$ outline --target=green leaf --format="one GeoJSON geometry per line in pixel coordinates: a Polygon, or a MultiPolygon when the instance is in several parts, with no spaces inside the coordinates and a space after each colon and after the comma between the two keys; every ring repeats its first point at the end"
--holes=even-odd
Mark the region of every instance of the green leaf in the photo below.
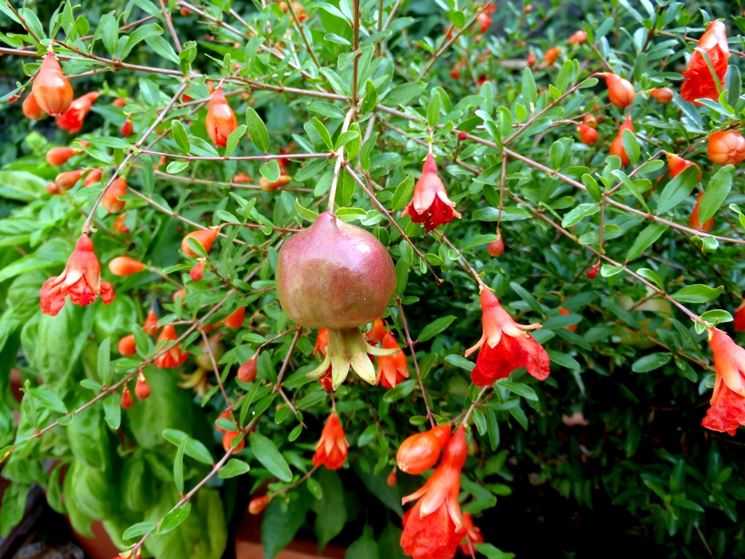
{"type": "Polygon", "coordinates": [[[525,384],[504,380],[500,380],[497,385],[503,387],[511,392],[531,401],[538,401],[538,397],[534,390],[529,386],[525,384]]]}
{"type": "Polygon", "coordinates": [[[373,536],[372,528],[367,524],[364,525],[362,536],[350,545],[345,555],[345,559],[380,559],[378,545],[373,536]]]}
{"type": "Polygon", "coordinates": [[[697,166],[690,166],[667,183],[660,195],[657,205],[657,213],[663,213],[671,210],[688,197],[698,182],[698,176],[700,171],[697,166]]]}
{"type": "Polygon", "coordinates": [[[133,540],[139,538],[153,529],[154,529],[154,524],[151,522],[140,522],[133,525],[126,529],[122,535],[122,540],[133,540]]]}
{"type": "Polygon", "coordinates": [[[62,414],[67,413],[67,409],[63,401],[55,392],[48,388],[41,386],[43,387],[34,388],[29,391],[31,396],[40,403],[43,407],[55,412],[62,414]]]}
{"type": "Polygon", "coordinates": [[[651,282],[661,289],[664,289],[664,283],[662,279],[655,271],[648,268],[640,268],[636,270],[637,274],[651,282]]]}
{"type": "Polygon", "coordinates": [[[153,36],[146,37],[146,43],[161,57],[177,64],[179,64],[179,56],[168,42],[161,36],[157,35],[153,36]]]}
{"type": "Polygon", "coordinates": [[[450,354],[445,357],[445,361],[450,364],[454,366],[465,370],[469,373],[475,367],[475,363],[469,360],[463,356],[458,354],[450,354]]]}
{"type": "Polygon", "coordinates": [[[704,223],[714,216],[726,199],[730,192],[735,169],[734,165],[726,165],[718,170],[710,180],[708,185],[705,190],[699,209],[699,222],[704,223]]]}
{"type": "Polygon", "coordinates": [[[310,121],[304,124],[304,128],[310,139],[315,144],[322,143],[329,151],[333,150],[334,143],[330,134],[326,127],[317,117],[313,117],[310,121]]]}
{"type": "Polygon", "coordinates": [[[292,473],[287,463],[272,440],[259,433],[252,433],[250,436],[250,447],[257,460],[273,475],[282,481],[287,482],[291,481],[292,477],[292,473]]]}
{"type": "Polygon", "coordinates": [[[323,498],[317,499],[313,504],[313,510],[316,514],[315,525],[315,531],[318,541],[319,549],[321,553],[326,544],[341,532],[347,519],[347,514],[343,487],[339,475],[335,472],[322,468],[316,473],[321,490],[323,498]]]}
{"type": "Polygon", "coordinates": [[[716,299],[723,291],[723,286],[719,286],[716,288],[712,288],[706,285],[700,284],[693,284],[682,288],[673,294],[672,295],[673,299],[680,302],[685,303],[701,304],[710,302],[716,299]]]}
{"type": "Polygon", "coordinates": [[[278,552],[290,543],[301,526],[305,523],[308,512],[314,501],[311,495],[305,490],[295,490],[289,496],[289,503],[281,499],[273,499],[264,511],[261,528],[261,542],[265,559],[274,559],[278,552]]]}
{"type": "Polygon", "coordinates": [[[383,396],[383,400],[388,404],[406,397],[413,391],[416,386],[416,381],[413,379],[408,379],[399,383],[393,388],[387,391],[383,396]]]}
{"type": "Polygon", "coordinates": [[[99,380],[103,383],[108,383],[110,379],[110,338],[106,337],[99,347],[97,359],[97,372],[99,380]]]}
{"type": "Polygon", "coordinates": [[[537,89],[535,79],[530,68],[524,68],[522,75],[522,94],[524,101],[530,105],[535,105],[537,98],[537,89]]]}
{"type": "Polygon", "coordinates": [[[640,256],[655,242],[663,235],[668,228],[666,225],[656,222],[650,224],[641,231],[628,251],[626,257],[626,261],[634,260],[640,256]]]}
{"type": "Polygon", "coordinates": [[[246,134],[247,126],[242,124],[232,131],[226,141],[224,156],[230,156],[234,151],[242,137],[246,134]]]}
{"type": "Polygon", "coordinates": [[[439,122],[441,105],[441,101],[440,96],[438,91],[435,91],[432,95],[429,103],[427,109],[427,120],[430,127],[435,127],[439,122]]]}
{"type": "Polygon", "coordinates": [[[191,512],[191,504],[187,502],[167,513],[163,519],[158,529],[158,535],[166,534],[177,528],[180,525],[188,518],[191,512]]]}
{"type": "Polygon", "coordinates": [[[231,458],[218,472],[218,476],[223,479],[227,479],[239,476],[249,472],[250,466],[242,460],[231,458]]]}
{"type": "Polygon", "coordinates": [[[600,205],[595,203],[581,203],[566,214],[562,220],[562,227],[567,228],[575,225],[587,217],[594,215],[600,211],[600,205]]]}
{"type": "Polygon", "coordinates": [[[263,120],[253,108],[248,107],[246,111],[246,122],[249,135],[252,141],[260,151],[267,153],[269,149],[269,138],[266,126],[263,120]]]}
{"type": "Polygon", "coordinates": [[[448,315],[437,319],[425,326],[420,333],[417,339],[418,342],[426,341],[434,337],[446,329],[457,317],[453,315],[448,315]]]}
{"type": "Polygon", "coordinates": [[[184,432],[176,429],[166,429],[162,432],[163,438],[176,446],[178,446],[185,442],[185,454],[200,462],[209,465],[213,465],[214,461],[209,451],[205,445],[199,441],[191,437],[184,432]]]}
{"type": "Polygon", "coordinates": [[[664,353],[654,353],[640,358],[632,364],[632,371],[638,373],[646,373],[666,365],[672,359],[672,355],[669,353],[664,353]]]}
{"type": "Polygon", "coordinates": [[[640,156],[640,149],[638,141],[634,132],[625,128],[622,134],[622,140],[624,148],[632,164],[636,164],[639,160],[640,156]]]}

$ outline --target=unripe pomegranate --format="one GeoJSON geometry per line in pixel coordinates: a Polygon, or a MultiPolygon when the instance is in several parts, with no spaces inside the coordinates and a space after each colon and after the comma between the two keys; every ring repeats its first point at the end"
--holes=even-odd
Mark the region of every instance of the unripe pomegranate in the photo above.
{"type": "Polygon", "coordinates": [[[669,88],[654,88],[649,91],[651,97],[661,104],[669,104],[673,99],[674,95],[673,91],[669,88]]]}
{"type": "Polygon", "coordinates": [[[245,383],[254,381],[256,377],[257,373],[257,360],[256,356],[253,356],[239,367],[238,371],[237,376],[240,381],[245,383]]]}
{"type": "Polygon", "coordinates": [[[134,399],[132,395],[127,386],[123,387],[120,403],[121,408],[126,409],[130,409],[134,403],[134,399]]]}
{"type": "Polygon", "coordinates": [[[233,111],[223,93],[222,87],[217,87],[213,93],[208,104],[208,109],[205,124],[209,137],[214,145],[220,147],[225,147],[228,137],[238,126],[237,119],[233,111]]]}
{"type": "Polygon", "coordinates": [[[122,137],[127,137],[131,136],[134,132],[133,124],[131,120],[132,119],[126,119],[122,125],[121,129],[121,133],[122,137]]]}
{"type": "Polygon", "coordinates": [[[395,291],[396,277],[392,260],[387,250],[373,235],[355,226],[342,222],[329,212],[320,213],[313,225],[289,238],[280,250],[276,273],[278,294],[282,308],[298,326],[329,329],[328,350],[323,362],[309,375],[318,378],[332,365],[332,385],[335,389],[346,377],[351,366],[360,377],[371,384],[375,383],[376,376],[374,367],[366,354],[390,355],[393,351],[374,348],[365,342],[359,326],[371,322],[382,314],[395,291]]]}
{"type": "Polygon", "coordinates": [[[46,159],[49,164],[53,166],[62,166],[72,157],[80,152],[79,151],[69,147],[54,147],[49,150],[46,155],[46,159]]]}
{"type": "Polygon", "coordinates": [[[119,353],[123,356],[130,356],[136,354],[136,345],[134,335],[130,334],[121,338],[117,345],[117,349],[119,353]]]}
{"type": "Polygon", "coordinates": [[[127,256],[119,256],[121,257],[116,257],[110,261],[108,265],[109,269],[115,276],[124,277],[138,273],[145,269],[145,264],[137,260],[127,256]]]}
{"type": "Polygon", "coordinates": [[[712,162],[722,165],[733,164],[737,164],[745,160],[745,138],[739,133],[733,130],[716,131],[708,137],[708,142],[707,153],[712,162]]]}
{"type": "Polygon", "coordinates": [[[329,212],[321,213],[311,226],[290,238],[281,248],[277,269],[278,294],[282,307],[294,322],[303,327],[337,329],[354,328],[372,321],[381,315],[394,292],[396,284],[395,271],[391,257],[386,249],[373,235],[355,226],[342,222],[329,212]]]}
{"type": "Polygon", "coordinates": [[[54,53],[50,51],[46,55],[33,82],[32,92],[39,107],[52,116],[58,116],[64,113],[69,107],[73,99],[73,90],[71,84],[65,76],[54,53]]]}
{"type": "Polygon", "coordinates": [[[409,437],[403,441],[397,452],[397,462],[399,469],[409,474],[415,475],[421,473],[434,466],[438,460],[442,449],[450,438],[451,430],[449,425],[440,425],[422,433],[418,433],[409,437]]]}
{"type": "Polygon", "coordinates": [[[185,236],[182,241],[181,248],[185,255],[191,257],[195,257],[199,256],[190,248],[188,239],[192,238],[198,241],[204,248],[206,252],[209,252],[213,244],[216,239],[220,229],[219,227],[209,227],[211,228],[197,230],[190,233],[185,236]]]}
{"type": "Polygon", "coordinates": [[[505,247],[503,238],[500,233],[497,239],[487,244],[487,250],[491,256],[496,257],[500,256],[504,253],[505,247]]]}
{"type": "Polygon", "coordinates": [[[125,206],[125,201],[120,198],[122,196],[126,193],[127,187],[127,181],[123,178],[116,178],[113,182],[106,190],[102,199],[101,204],[107,212],[111,214],[120,212],[125,206]]]}
{"type": "Polygon", "coordinates": [[[62,190],[67,190],[73,187],[80,179],[82,175],[82,170],[75,170],[59,173],[55,179],[55,183],[58,188],[62,190]]]}
{"type": "Polygon", "coordinates": [[[623,108],[633,103],[635,96],[634,86],[627,80],[613,73],[605,73],[604,76],[608,89],[609,100],[615,107],[623,108]]]}
{"type": "Polygon", "coordinates": [[[135,394],[139,400],[143,400],[147,399],[151,394],[151,390],[149,384],[146,379],[142,372],[140,372],[137,379],[135,389],[135,394]]]}
{"type": "Polygon", "coordinates": [[[43,117],[45,114],[44,110],[40,107],[35,98],[32,91],[30,92],[23,101],[22,105],[22,109],[24,116],[31,120],[37,120],[43,117]]]}
{"type": "Polygon", "coordinates": [[[599,137],[597,130],[581,122],[577,127],[578,134],[581,142],[588,146],[596,143],[599,137]]]}

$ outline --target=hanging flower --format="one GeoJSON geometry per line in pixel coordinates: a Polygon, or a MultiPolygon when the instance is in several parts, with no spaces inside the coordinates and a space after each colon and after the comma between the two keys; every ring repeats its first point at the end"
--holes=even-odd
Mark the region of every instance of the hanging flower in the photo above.
{"type": "Polygon", "coordinates": [[[208,104],[207,115],[205,119],[205,124],[209,136],[213,144],[218,147],[225,147],[228,137],[238,126],[236,115],[233,111],[223,93],[222,87],[217,87],[213,93],[208,104]]]}
{"type": "Polygon", "coordinates": [[[635,96],[634,86],[627,80],[613,73],[604,73],[603,76],[605,79],[608,90],[609,101],[615,106],[620,108],[624,108],[633,103],[635,96]]]}
{"type": "Polygon", "coordinates": [[[68,109],[61,115],[56,118],[56,122],[59,128],[68,132],[71,134],[75,134],[81,130],[84,124],[84,121],[92,106],[100,95],[96,92],[90,92],[72,101],[68,109]]]}
{"type": "Polygon", "coordinates": [[[619,128],[616,136],[612,142],[608,154],[618,156],[621,160],[622,165],[625,166],[629,164],[630,160],[623,144],[623,131],[626,130],[635,131],[630,115],[628,115],[623,123],[619,128]]]}
{"type": "Polygon", "coordinates": [[[346,438],[338,416],[335,412],[332,412],[327,419],[313,457],[313,464],[317,467],[322,465],[331,470],[338,470],[346,461],[349,444],[346,438]]]}
{"type": "Polygon", "coordinates": [[[377,382],[381,383],[385,388],[389,389],[394,387],[399,383],[409,377],[406,355],[400,348],[393,334],[389,332],[385,334],[381,346],[382,348],[394,351],[391,355],[381,355],[377,357],[377,367],[378,371],[377,382]]]}
{"type": "Polygon", "coordinates": [[[466,357],[480,349],[476,363],[471,375],[472,381],[479,386],[487,386],[499,379],[508,377],[513,370],[525,367],[529,374],[540,380],[545,380],[549,374],[549,357],[544,349],[527,331],[540,328],[541,324],[523,325],[517,324],[501,306],[498,300],[488,288],[481,291],[481,298],[483,333],[478,343],[466,351],[466,357]]]}
{"type": "Polygon", "coordinates": [[[446,446],[441,463],[422,488],[402,499],[403,504],[417,499],[416,503],[403,517],[403,530],[400,541],[404,553],[415,559],[451,559],[466,532],[463,519],[458,501],[461,471],[467,456],[467,446],[464,427],[460,426],[446,446]]]}
{"type": "Polygon", "coordinates": [[[135,394],[139,400],[143,400],[147,399],[151,394],[151,390],[148,382],[142,372],[140,372],[137,379],[135,387],[135,394]]]}
{"type": "Polygon", "coordinates": [[[325,355],[327,351],[329,335],[329,328],[320,328],[317,335],[313,350],[313,355],[325,355]]]}
{"type": "Polygon", "coordinates": [[[413,475],[420,474],[437,464],[442,449],[450,439],[451,429],[449,425],[438,425],[427,431],[409,436],[402,443],[397,452],[397,463],[399,468],[406,473],[413,475]]]}
{"type": "Polygon", "coordinates": [[[98,295],[106,305],[114,299],[114,290],[110,283],[100,279],[101,271],[99,261],[95,254],[93,244],[88,234],[81,234],[62,274],[48,279],[43,285],[40,291],[40,298],[41,310],[45,315],[56,316],[65,304],[65,298],[69,295],[71,303],[78,305],[86,306],[96,301],[98,295]]]}
{"type": "Polygon", "coordinates": [[[716,328],[710,328],[708,334],[710,347],[712,351],[716,377],[715,383],[709,408],[702,422],[703,426],[714,431],[725,432],[734,436],[738,427],[745,424],[745,349],[739,346],[724,332],[716,328]]]}
{"type": "Polygon", "coordinates": [[[119,256],[121,257],[116,257],[109,262],[108,266],[111,273],[117,276],[124,277],[139,273],[145,269],[145,264],[137,260],[127,256],[119,256]]]}
{"type": "Polygon", "coordinates": [[[199,282],[203,278],[205,270],[205,260],[199,260],[196,265],[191,268],[189,274],[192,281],[199,282]]]}
{"type": "Polygon", "coordinates": [[[57,175],[54,182],[58,190],[68,190],[74,186],[78,182],[82,176],[83,171],[79,169],[78,170],[68,171],[60,173],[57,175]]]}
{"type": "Polygon", "coordinates": [[[467,556],[471,556],[474,550],[473,545],[485,542],[483,536],[479,528],[473,523],[473,519],[471,513],[463,513],[463,523],[466,531],[464,539],[461,541],[460,548],[462,553],[467,556]]]}
{"type": "Polygon", "coordinates": [[[725,24],[721,21],[715,21],[708,25],[706,32],[700,38],[696,49],[691,56],[687,70],[683,74],[684,79],[681,88],[681,98],[700,106],[696,99],[705,98],[716,100],[719,96],[719,91],[714,77],[703,53],[707,56],[720,84],[723,84],[730,55],[725,24]]]}
{"type": "Polygon", "coordinates": [[[745,160],[745,137],[741,134],[733,130],[725,130],[715,132],[708,137],[707,154],[712,162],[720,165],[737,164],[745,160]]]}
{"type": "Polygon", "coordinates": [[[37,104],[43,111],[52,116],[58,116],[64,113],[70,106],[73,100],[73,90],[71,84],[64,74],[55,54],[50,50],[46,55],[34,79],[32,87],[32,93],[37,104]]]}
{"type": "Polygon", "coordinates": [[[434,230],[439,225],[448,223],[456,217],[460,219],[461,215],[455,209],[455,203],[449,199],[445,188],[437,173],[437,169],[433,154],[428,152],[423,168],[422,174],[416,184],[412,200],[403,213],[404,217],[409,215],[414,223],[423,223],[427,232],[434,230]]]}
{"type": "Polygon", "coordinates": [[[122,394],[120,400],[120,407],[123,409],[130,409],[134,403],[134,399],[128,387],[125,385],[122,390],[122,394]]]}
{"type": "Polygon", "coordinates": [[[116,178],[106,190],[100,203],[109,214],[113,214],[121,212],[125,206],[125,201],[120,198],[126,194],[127,186],[127,181],[123,178],[116,178]]]}
{"type": "Polygon", "coordinates": [[[157,342],[168,341],[165,347],[169,348],[155,359],[155,365],[159,368],[177,368],[187,360],[189,356],[189,352],[182,350],[178,344],[171,343],[179,338],[173,324],[166,324],[157,338],[157,342]]]}
{"type": "Polygon", "coordinates": [[[698,195],[695,205],[690,217],[689,224],[691,228],[707,233],[713,229],[714,225],[714,218],[713,216],[702,224],[699,219],[700,206],[704,195],[704,191],[700,191],[698,195]]]}

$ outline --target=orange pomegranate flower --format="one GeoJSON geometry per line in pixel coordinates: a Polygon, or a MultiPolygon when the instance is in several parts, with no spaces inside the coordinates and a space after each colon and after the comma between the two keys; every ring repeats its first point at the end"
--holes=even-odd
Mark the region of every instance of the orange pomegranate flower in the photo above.
{"type": "Polygon", "coordinates": [[[73,100],[73,90],[71,84],[64,74],[55,54],[50,50],[46,55],[34,79],[32,87],[32,93],[37,104],[43,111],[52,116],[58,116],[64,113],[70,106],[73,100]]]}
{"type": "Polygon", "coordinates": [[[322,465],[331,470],[338,470],[346,461],[349,444],[346,438],[338,416],[335,412],[332,412],[327,419],[313,457],[313,464],[317,467],[322,465]]]}
{"type": "Polygon", "coordinates": [[[438,175],[435,160],[432,153],[428,153],[423,167],[422,174],[416,184],[412,200],[404,211],[402,215],[411,217],[412,221],[416,223],[423,223],[427,232],[434,230],[439,225],[448,223],[456,217],[460,219],[461,215],[455,209],[455,203],[449,199],[444,185],[438,175]]]}
{"type": "Polygon", "coordinates": [[[628,115],[623,123],[619,128],[618,132],[609,149],[609,154],[618,156],[621,160],[622,165],[625,166],[629,164],[630,160],[623,144],[623,131],[626,130],[635,131],[630,115],[628,115]]]}
{"type": "Polygon", "coordinates": [[[159,368],[177,368],[187,360],[189,352],[182,350],[178,344],[170,343],[179,338],[174,327],[172,324],[166,324],[157,338],[157,342],[167,341],[166,347],[168,348],[155,361],[155,365],[159,368]]]}
{"type": "Polygon", "coordinates": [[[715,80],[703,54],[707,55],[719,83],[723,85],[730,55],[725,24],[721,21],[715,21],[708,25],[706,32],[700,38],[696,49],[691,56],[687,70],[683,74],[684,79],[681,88],[681,98],[700,106],[696,100],[701,98],[718,99],[719,91],[715,80]]]}
{"type": "Polygon", "coordinates": [[[467,445],[464,426],[460,426],[456,431],[446,446],[441,463],[422,488],[402,499],[403,504],[417,499],[416,503],[403,517],[403,530],[400,541],[404,553],[415,559],[452,559],[459,544],[466,533],[464,522],[458,501],[460,486],[460,475],[467,456],[467,445]]]}
{"type": "Polygon", "coordinates": [[[213,93],[208,104],[208,109],[205,124],[209,136],[213,144],[218,147],[225,147],[229,135],[238,127],[237,118],[224,95],[222,87],[217,87],[213,93]]]}
{"type": "Polygon", "coordinates": [[[549,357],[544,349],[527,331],[540,328],[541,324],[523,325],[517,324],[501,306],[498,300],[490,290],[485,288],[481,293],[483,335],[478,343],[466,351],[466,357],[480,349],[476,363],[471,375],[472,381],[479,386],[487,386],[499,379],[508,377],[513,370],[525,367],[529,374],[540,380],[545,380],[550,372],[549,357]]]}
{"type": "Polygon", "coordinates": [[[483,536],[479,528],[473,523],[473,519],[471,513],[463,513],[463,521],[466,532],[464,539],[461,541],[460,548],[462,553],[467,556],[471,556],[474,550],[474,545],[485,542],[483,536]]]}
{"type": "Polygon", "coordinates": [[[437,464],[442,449],[450,439],[451,429],[449,425],[438,425],[427,431],[409,436],[401,444],[397,452],[397,463],[399,468],[406,473],[413,475],[420,474],[437,464]]]}
{"type": "Polygon", "coordinates": [[[716,377],[715,384],[710,402],[710,406],[702,423],[705,428],[720,432],[725,432],[734,436],[738,427],[745,424],[745,349],[739,346],[724,332],[716,328],[710,328],[708,334],[710,347],[712,351],[716,377]]]}
{"type": "Polygon", "coordinates": [[[107,304],[114,300],[114,290],[111,284],[101,279],[101,270],[99,261],[95,254],[92,241],[87,234],[81,234],[62,274],[48,279],[43,285],[40,291],[40,306],[43,313],[52,316],[57,315],[65,304],[65,299],[69,295],[71,303],[82,306],[86,306],[94,302],[100,296],[103,302],[107,304]]]}
{"type": "Polygon", "coordinates": [[[403,380],[409,378],[409,374],[406,356],[399,346],[393,334],[389,332],[385,334],[381,346],[383,349],[396,350],[392,355],[381,355],[377,357],[377,363],[378,373],[377,382],[380,382],[385,388],[389,389],[394,387],[403,380]]]}
{"type": "Polygon", "coordinates": [[[329,333],[328,328],[320,328],[317,335],[313,350],[313,355],[325,355],[327,352],[329,333]]]}
{"type": "Polygon", "coordinates": [[[55,119],[59,128],[68,132],[74,135],[82,129],[86,117],[99,95],[97,92],[90,92],[74,100],[66,111],[55,119]]]}
{"type": "Polygon", "coordinates": [[[738,308],[735,310],[733,318],[734,318],[734,327],[735,331],[740,332],[745,331],[745,298],[744,298],[738,308]]]}

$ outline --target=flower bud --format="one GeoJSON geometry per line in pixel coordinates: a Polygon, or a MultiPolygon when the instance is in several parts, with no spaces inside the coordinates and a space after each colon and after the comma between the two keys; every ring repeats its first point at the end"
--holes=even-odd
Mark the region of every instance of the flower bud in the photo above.
{"type": "Polygon", "coordinates": [[[613,73],[605,73],[604,76],[608,90],[609,100],[615,107],[623,108],[631,104],[635,97],[635,93],[633,85],[627,80],[613,73]]]}
{"type": "Polygon", "coordinates": [[[241,327],[244,321],[245,317],[245,307],[241,306],[235,311],[224,319],[224,323],[227,327],[232,329],[236,329],[241,327]]]}
{"type": "Polygon", "coordinates": [[[87,187],[100,181],[102,176],[102,170],[98,168],[89,171],[85,177],[83,183],[83,187],[87,187]]]}
{"type": "Polygon", "coordinates": [[[220,229],[219,227],[209,227],[211,228],[197,230],[190,233],[185,236],[182,241],[181,248],[185,255],[191,257],[195,257],[199,256],[191,249],[189,242],[190,238],[198,241],[204,248],[205,252],[209,252],[213,244],[216,239],[220,229]]]}
{"type": "Polygon", "coordinates": [[[55,183],[59,189],[63,190],[67,190],[73,187],[78,181],[82,175],[82,170],[75,170],[59,173],[55,179],[55,183]]]}
{"type": "Polygon", "coordinates": [[[196,282],[200,281],[203,277],[205,269],[205,262],[201,259],[190,271],[190,276],[192,280],[196,282]]]}
{"type": "Polygon", "coordinates": [[[439,425],[428,431],[413,435],[404,440],[397,452],[397,461],[399,469],[411,475],[419,474],[434,466],[438,460],[442,449],[450,438],[451,430],[449,425],[439,425]]]}
{"type": "Polygon", "coordinates": [[[124,107],[126,103],[126,99],[121,97],[116,99],[115,99],[113,103],[113,106],[119,108],[124,107]]]}
{"type": "Polygon", "coordinates": [[[544,55],[544,61],[546,66],[552,66],[561,54],[561,50],[557,47],[554,47],[547,50],[544,55]]]}
{"type": "Polygon", "coordinates": [[[716,131],[708,137],[708,142],[707,153],[711,161],[720,165],[737,164],[745,160],[745,138],[739,133],[733,130],[716,131]]]}
{"type": "Polygon", "coordinates": [[[133,124],[131,120],[132,119],[126,119],[122,125],[121,128],[121,133],[122,137],[127,137],[131,136],[134,132],[133,124]]]}
{"type": "Polygon", "coordinates": [[[265,496],[257,497],[251,500],[249,504],[248,510],[250,514],[255,515],[260,514],[264,510],[271,500],[271,496],[266,495],[265,496]]]}
{"type": "Polygon", "coordinates": [[[583,44],[587,41],[587,33],[583,30],[578,30],[569,37],[568,43],[576,45],[583,44]]]}
{"type": "Polygon", "coordinates": [[[135,355],[137,350],[134,335],[130,334],[121,338],[117,345],[117,349],[120,355],[125,356],[130,356],[135,355]]]}
{"type": "Polygon", "coordinates": [[[598,124],[598,120],[594,114],[590,113],[586,113],[583,118],[583,123],[587,126],[591,128],[597,128],[598,124]]]}
{"type": "Polygon", "coordinates": [[[102,199],[101,204],[109,214],[120,213],[125,206],[125,202],[119,198],[126,193],[127,187],[127,181],[123,178],[116,178],[113,182],[106,190],[102,199]]]}
{"type": "Polygon", "coordinates": [[[40,107],[35,98],[32,92],[30,92],[23,101],[22,105],[22,109],[24,116],[31,120],[37,120],[43,117],[45,114],[44,110],[40,107]]]}
{"type": "Polygon", "coordinates": [[[49,150],[46,155],[46,159],[49,164],[53,166],[62,166],[72,157],[81,151],[68,147],[54,147],[49,150]]]}
{"type": "Polygon", "coordinates": [[[291,177],[285,175],[281,175],[279,179],[275,181],[271,182],[264,177],[260,177],[259,184],[262,190],[270,192],[278,189],[290,182],[291,177]]]}
{"type": "Polygon", "coordinates": [[[255,355],[241,365],[238,370],[237,376],[240,381],[245,383],[254,381],[256,377],[257,373],[257,359],[255,355]]]}
{"type": "Polygon", "coordinates": [[[120,403],[121,408],[125,409],[129,409],[133,406],[134,402],[132,395],[127,386],[123,387],[120,403]]]}
{"type": "Polygon", "coordinates": [[[143,325],[143,329],[147,335],[153,335],[157,334],[158,330],[158,317],[154,310],[152,307],[149,311],[147,316],[143,325]]]}
{"type": "Polygon", "coordinates": [[[135,389],[135,394],[139,400],[143,400],[148,399],[151,393],[149,384],[144,376],[142,372],[140,372],[137,379],[135,389]]]}
{"type": "Polygon", "coordinates": [[[497,239],[491,242],[487,246],[487,251],[491,256],[496,257],[500,256],[504,253],[505,247],[504,243],[503,238],[500,233],[497,239]]]}
{"type": "Polygon", "coordinates": [[[46,55],[33,82],[32,92],[39,107],[51,116],[59,116],[67,110],[73,101],[73,90],[71,84],[65,76],[55,55],[50,51],[46,55]]]}
{"type": "Polygon", "coordinates": [[[649,91],[651,97],[661,104],[669,104],[673,99],[674,95],[673,91],[669,88],[654,88],[649,91]]]}
{"type": "Polygon", "coordinates": [[[599,136],[597,130],[581,122],[577,127],[578,134],[581,142],[586,145],[592,145],[597,142],[599,136]]]}
{"type": "Polygon", "coordinates": [[[138,273],[145,269],[145,264],[137,260],[127,256],[119,256],[121,257],[116,257],[109,262],[109,269],[115,276],[124,277],[138,273]]]}
{"type": "Polygon", "coordinates": [[[208,109],[205,124],[209,136],[213,144],[218,147],[225,147],[227,139],[230,135],[238,126],[236,115],[233,111],[223,93],[222,87],[217,87],[213,93],[208,104],[208,109]]]}
{"type": "Polygon", "coordinates": [[[595,263],[588,269],[586,274],[588,278],[592,280],[596,278],[597,275],[600,268],[600,261],[599,261],[595,263]]]}

